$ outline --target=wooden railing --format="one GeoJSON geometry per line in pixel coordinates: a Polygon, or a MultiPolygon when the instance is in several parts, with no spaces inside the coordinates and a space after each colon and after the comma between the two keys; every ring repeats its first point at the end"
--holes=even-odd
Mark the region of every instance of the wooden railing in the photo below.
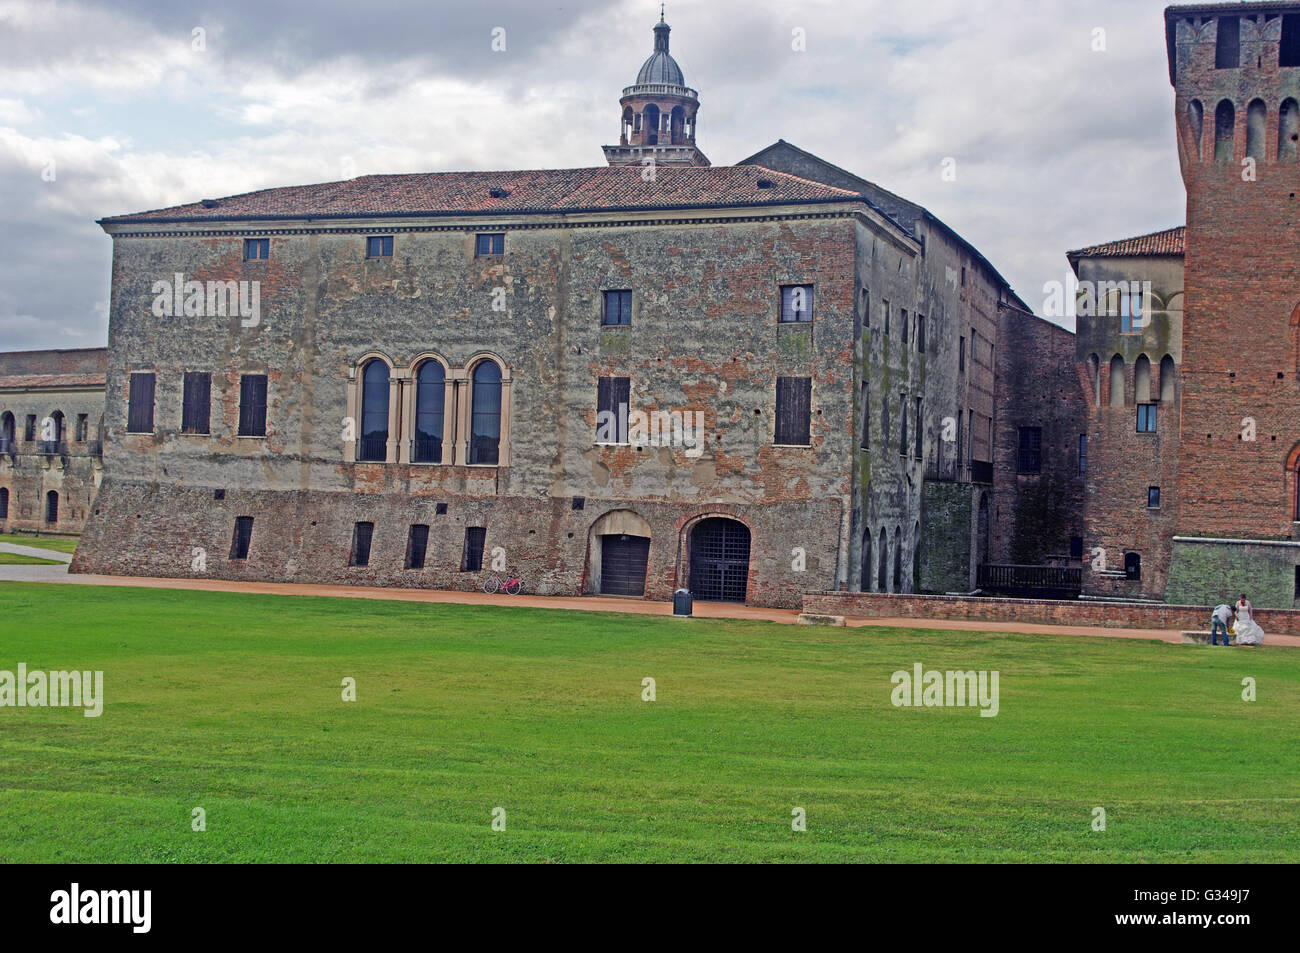
{"type": "Polygon", "coordinates": [[[1066,599],[1077,599],[1082,592],[1082,568],[1075,567],[1000,565],[988,564],[977,567],[977,587],[987,592],[1025,598],[1066,599]]]}

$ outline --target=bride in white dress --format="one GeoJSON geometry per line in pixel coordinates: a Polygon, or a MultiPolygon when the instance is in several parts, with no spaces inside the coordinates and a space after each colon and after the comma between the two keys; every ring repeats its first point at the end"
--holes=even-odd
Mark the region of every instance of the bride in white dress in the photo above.
{"type": "Polygon", "coordinates": [[[1253,607],[1243,594],[1241,600],[1235,605],[1236,619],[1234,628],[1235,634],[1235,645],[1261,645],[1264,639],[1264,634],[1261,628],[1253,619],[1253,607]]]}

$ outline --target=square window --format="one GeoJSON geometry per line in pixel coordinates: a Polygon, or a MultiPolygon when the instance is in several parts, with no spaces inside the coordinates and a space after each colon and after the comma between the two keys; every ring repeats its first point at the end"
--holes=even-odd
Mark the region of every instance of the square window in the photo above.
{"type": "Polygon", "coordinates": [[[632,314],[632,292],[628,290],[619,290],[617,291],[607,291],[603,293],[604,304],[602,322],[603,326],[619,326],[630,325],[632,314]]]}
{"type": "Polygon", "coordinates": [[[382,258],[390,258],[393,254],[393,236],[373,236],[367,238],[367,249],[366,254],[367,258],[375,259],[382,258]]]}
{"type": "Polygon", "coordinates": [[[781,287],[781,302],[780,323],[790,323],[811,322],[813,318],[813,285],[787,285],[781,287]]]}
{"type": "Polygon", "coordinates": [[[1147,506],[1150,508],[1159,508],[1160,504],[1160,487],[1153,486],[1148,488],[1148,499],[1147,506]]]}
{"type": "Polygon", "coordinates": [[[445,515],[447,512],[448,504],[444,502],[440,502],[435,504],[435,515],[445,515]]]}
{"type": "Polygon", "coordinates": [[[265,260],[269,258],[269,239],[265,238],[258,239],[246,239],[244,245],[244,255],[245,261],[252,261],[265,260]]]}
{"type": "Polygon", "coordinates": [[[585,497],[573,497],[572,499],[571,506],[572,510],[577,511],[585,510],[585,497]]]}
{"type": "Polygon", "coordinates": [[[1157,405],[1153,404],[1144,404],[1137,407],[1137,432],[1142,433],[1155,433],[1157,430],[1157,405]]]}
{"type": "Polygon", "coordinates": [[[500,256],[504,254],[505,233],[483,233],[476,236],[476,257],[500,256]]]}

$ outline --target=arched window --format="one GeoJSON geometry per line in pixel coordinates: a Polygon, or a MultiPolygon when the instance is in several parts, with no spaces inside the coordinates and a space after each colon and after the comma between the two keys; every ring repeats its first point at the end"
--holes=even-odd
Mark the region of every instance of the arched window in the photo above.
{"type": "Polygon", "coordinates": [[[5,520],[8,518],[9,498],[9,489],[6,487],[0,487],[0,520],[5,520]]]}
{"type": "Polygon", "coordinates": [[[878,570],[877,575],[877,592],[887,592],[888,540],[885,528],[881,527],[879,534],[879,551],[877,555],[878,570]]]}
{"type": "Polygon", "coordinates": [[[862,541],[860,576],[860,591],[867,592],[872,590],[871,581],[873,568],[872,553],[872,533],[868,526],[864,531],[862,541]]]}
{"type": "Polygon", "coordinates": [[[1262,99],[1254,99],[1248,106],[1246,155],[1261,162],[1265,160],[1265,151],[1267,107],[1262,99]]]}
{"type": "Polygon", "coordinates": [[[1112,359],[1110,363],[1110,387],[1109,406],[1114,407],[1123,407],[1125,403],[1125,365],[1122,357],[1117,354],[1112,359]]]}
{"type": "Polygon", "coordinates": [[[389,384],[389,368],[384,361],[375,358],[365,365],[362,375],[361,416],[360,437],[358,443],[357,460],[383,463],[387,458],[387,451],[390,389],[389,384]]]}
{"type": "Polygon", "coordinates": [[[55,410],[51,415],[51,419],[53,426],[50,432],[51,438],[56,445],[61,443],[64,438],[64,415],[60,410],[55,410]]]}
{"type": "Polygon", "coordinates": [[[471,416],[468,464],[496,465],[499,459],[502,401],[502,377],[500,368],[493,360],[484,360],[475,365],[472,375],[471,416]]]}
{"type": "Polygon", "coordinates": [[[1234,159],[1235,109],[1231,101],[1224,99],[1217,105],[1215,116],[1215,161],[1221,163],[1231,163],[1234,159]]]}
{"type": "Polygon", "coordinates": [[[1188,121],[1192,137],[1194,141],[1195,152],[1197,160],[1202,159],[1202,148],[1204,110],[1202,103],[1196,99],[1192,99],[1188,106],[1188,121]]]}
{"type": "Polygon", "coordinates": [[[1125,553],[1124,561],[1125,573],[1129,580],[1141,580],[1141,559],[1140,554],[1133,552],[1125,553]]]}
{"type": "Polygon", "coordinates": [[[1176,394],[1175,365],[1172,356],[1167,354],[1162,359],[1160,365],[1159,398],[1162,403],[1173,403],[1176,394]]]}
{"type": "Polygon", "coordinates": [[[1295,159],[1300,149],[1300,105],[1295,98],[1288,98],[1281,105],[1279,115],[1278,159],[1295,159]]]}
{"type": "Polygon", "coordinates": [[[1151,374],[1150,359],[1143,353],[1138,358],[1135,365],[1135,403],[1140,404],[1151,402],[1151,374]]]}
{"type": "Polygon", "coordinates": [[[59,494],[52,490],[46,493],[45,522],[48,524],[57,524],[59,515],[59,494]]]}
{"type": "Polygon", "coordinates": [[[411,461],[418,463],[441,463],[443,459],[443,442],[445,411],[445,370],[439,361],[430,359],[421,364],[416,374],[415,434],[411,461]]]}
{"type": "Polygon", "coordinates": [[[658,133],[660,122],[660,109],[654,104],[649,104],[644,111],[643,144],[650,145],[658,145],[658,133]]]}
{"type": "Polygon", "coordinates": [[[0,417],[0,453],[12,453],[15,448],[15,440],[16,428],[14,415],[6,410],[0,417]]]}
{"type": "Polygon", "coordinates": [[[896,527],[894,537],[893,592],[898,593],[902,591],[902,561],[901,528],[896,527]]]}
{"type": "Polygon", "coordinates": [[[1101,402],[1101,385],[1099,361],[1099,356],[1094,353],[1089,356],[1087,360],[1087,367],[1090,386],[1093,392],[1092,397],[1095,405],[1100,406],[1101,402]]]}

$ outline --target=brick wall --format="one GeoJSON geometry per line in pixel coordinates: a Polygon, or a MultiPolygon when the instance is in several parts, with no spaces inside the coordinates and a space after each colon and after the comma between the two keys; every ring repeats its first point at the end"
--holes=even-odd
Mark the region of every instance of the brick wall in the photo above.
{"type": "MultiPolygon", "coordinates": [[[[995,598],[824,592],[804,595],[803,612],[867,618],[916,618],[916,628],[924,628],[926,619],[931,619],[1171,630],[1208,630],[1211,606],[1156,605],[1143,603],[1095,603],[1075,601],[1026,600],[995,598]]],[[[1300,635],[1300,611],[1259,609],[1255,618],[1266,633],[1300,635]]]]}

